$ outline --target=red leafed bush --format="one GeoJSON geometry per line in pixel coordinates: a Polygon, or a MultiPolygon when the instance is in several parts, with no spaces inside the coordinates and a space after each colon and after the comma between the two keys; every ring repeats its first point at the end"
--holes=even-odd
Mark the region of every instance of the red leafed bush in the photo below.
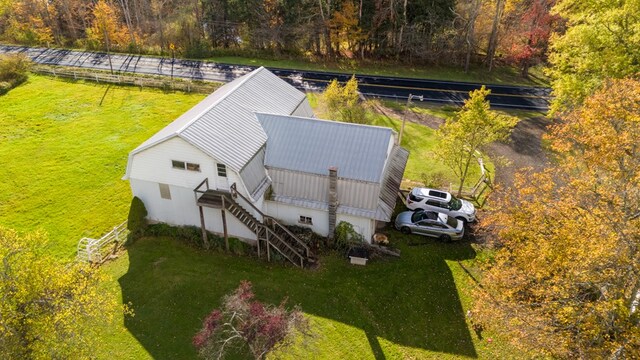
{"type": "Polygon", "coordinates": [[[232,293],[224,297],[222,307],[214,310],[204,319],[202,328],[194,337],[192,342],[201,357],[205,359],[218,359],[223,358],[225,353],[233,348],[246,347],[255,359],[264,359],[267,354],[276,349],[282,349],[291,345],[296,335],[300,334],[306,336],[310,335],[308,321],[298,307],[289,310],[285,307],[286,299],[278,306],[264,304],[256,300],[250,282],[242,281],[239,287],[232,293]]]}

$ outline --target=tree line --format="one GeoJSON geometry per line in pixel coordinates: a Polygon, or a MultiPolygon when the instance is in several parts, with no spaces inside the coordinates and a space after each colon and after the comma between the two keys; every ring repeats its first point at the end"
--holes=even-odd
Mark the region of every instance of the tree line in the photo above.
{"type": "Polygon", "coordinates": [[[467,71],[472,64],[493,68],[498,62],[516,65],[526,74],[530,66],[545,60],[551,32],[562,25],[561,17],[550,13],[556,0],[246,0],[9,0],[0,1],[0,40],[28,45],[63,46],[161,54],[171,54],[174,45],[179,54],[189,57],[205,57],[214,53],[245,55],[309,57],[338,60],[343,59],[376,60],[383,59],[421,64],[443,64],[464,67],[467,71]]]}

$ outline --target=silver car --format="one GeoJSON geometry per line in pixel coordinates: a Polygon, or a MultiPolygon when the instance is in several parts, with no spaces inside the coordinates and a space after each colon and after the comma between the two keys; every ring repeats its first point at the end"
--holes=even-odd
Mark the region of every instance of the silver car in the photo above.
{"type": "Polygon", "coordinates": [[[411,234],[413,233],[437,238],[444,242],[448,242],[452,240],[461,240],[464,235],[464,222],[457,219],[446,214],[430,211],[419,210],[415,211],[406,211],[397,215],[395,222],[395,228],[406,234],[411,234]]]}

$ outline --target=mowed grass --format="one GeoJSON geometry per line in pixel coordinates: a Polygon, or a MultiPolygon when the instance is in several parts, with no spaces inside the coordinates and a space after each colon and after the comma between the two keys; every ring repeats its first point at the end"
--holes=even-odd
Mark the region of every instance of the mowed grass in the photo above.
{"type": "Polygon", "coordinates": [[[68,82],[40,76],[31,75],[27,83],[0,97],[0,180],[0,224],[24,232],[40,230],[49,233],[51,251],[64,259],[74,255],[77,242],[82,236],[97,237],[126,219],[131,195],[129,183],[120,179],[124,176],[129,151],[202,99],[204,95],[189,95],[128,87],[110,87],[105,95],[106,85],[68,82]],[[104,94],[104,102],[99,105],[104,94]]]}
{"type": "Polygon", "coordinates": [[[196,356],[191,340],[207,313],[219,305],[223,296],[237,287],[241,280],[252,281],[258,300],[276,304],[286,297],[290,306],[299,305],[310,319],[314,336],[304,344],[299,344],[286,354],[278,353],[269,358],[300,359],[432,359],[463,358],[502,359],[515,358],[507,342],[487,332],[482,340],[472,331],[466,315],[472,301],[471,290],[475,285],[464,269],[473,265],[475,252],[468,242],[444,244],[416,236],[405,236],[393,230],[388,231],[396,246],[401,249],[403,257],[373,261],[363,267],[349,265],[348,260],[337,255],[322,256],[320,269],[303,270],[250,258],[203,252],[166,238],[143,238],[129,248],[126,254],[104,268],[117,280],[110,285],[119,292],[125,302],[131,302],[136,316],[120,319],[123,325],[109,330],[96,354],[98,358],[147,359],[188,359],[196,356]]]}
{"type": "MultiPolygon", "coordinates": [[[[465,315],[472,301],[471,292],[475,285],[460,264],[472,267],[476,253],[468,243],[441,244],[417,237],[407,237],[390,230],[390,236],[402,251],[401,259],[373,262],[365,267],[353,267],[336,254],[323,257],[321,268],[310,271],[266,263],[256,259],[199,251],[167,239],[143,239],[133,245],[118,259],[102,267],[114,279],[103,285],[118,292],[124,303],[131,303],[136,316],[124,318],[115,326],[104,330],[95,357],[103,359],[187,359],[196,356],[190,341],[205,314],[220,304],[220,298],[246,279],[253,282],[259,299],[275,303],[288,296],[290,304],[299,304],[311,319],[316,336],[306,346],[297,346],[292,354],[277,354],[278,358],[354,359],[383,358],[509,358],[510,348],[506,342],[493,337],[492,343],[480,339],[471,331],[465,315]],[[423,245],[407,246],[409,240],[423,245]]],[[[127,182],[122,180],[129,151],[199,101],[204,95],[188,95],[125,87],[111,87],[99,106],[107,86],[63,81],[31,75],[30,81],[0,98],[0,158],[4,159],[0,171],[0,224],[26,232],[40,229],[50,234],[51,251],[63,258],[72,257],[79,237],[98,236],[126,218],[131,194],[127,182]]],[[[408,123],[403,144],[412,151],[407,174],[413,176],[421,171],[431,171],[432,161],[427,152],[434,148],[432,129],[408,123]]],[[[399,120],[381,117],[371,120],[376,124],[398,129],[399,120]]]]}

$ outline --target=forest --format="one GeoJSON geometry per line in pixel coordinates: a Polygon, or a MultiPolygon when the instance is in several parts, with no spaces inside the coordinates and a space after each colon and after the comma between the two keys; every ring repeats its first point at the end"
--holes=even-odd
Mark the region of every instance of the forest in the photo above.
{"type": "Polygon", "coordinates": [[[267,57],[317,58],[325,60],[382,60],[423,65],[450,65],[468,70],[471,65],[484,66],[489,70],[497,65],[506,64],[518,67],[526,77],[530,67],[545,61],[550,37],[553,31],[562,31],[563,17],[551,11],[557,0],[246,0],[0,0],[0,41],[28,45],[68,47],[202,58],[215,54],[267,57]]]}

